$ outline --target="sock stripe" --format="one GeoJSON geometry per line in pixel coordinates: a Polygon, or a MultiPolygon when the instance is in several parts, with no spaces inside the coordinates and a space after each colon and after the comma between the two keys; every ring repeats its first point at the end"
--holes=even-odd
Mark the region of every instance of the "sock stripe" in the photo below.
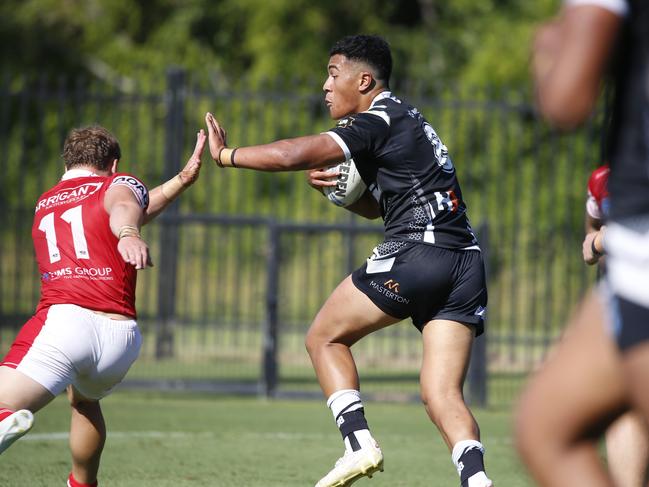
{"type": "Polygon", "coordinates": [[[340,416],[349,411],[351,407],[360,404],[362,404],[362,401],[358,400],[358,401],[353,402],[348,405],[340,411],[340,412],[336,417],[336,422],[340,417],[340,416]]]}
{"type": "Polygon", "coordinates": [[[5,419],[14,413],[15,411],[9,409],[3,408],[1,409],[0,410],[0,421],[4,420],[5,419]]]}

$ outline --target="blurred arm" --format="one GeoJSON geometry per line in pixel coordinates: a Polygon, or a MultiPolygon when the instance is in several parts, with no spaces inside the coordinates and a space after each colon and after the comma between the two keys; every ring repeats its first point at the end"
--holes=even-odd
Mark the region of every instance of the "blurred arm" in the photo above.
{"type": "Polygon", "coordinates": [[[542,114],[553,124],[562,129],[572,129],[584,121],[592,111],[598,96],[602,77],[619,29],[622,17],[604,8],[592,5],[577,5],[564,8],[559,19],[544,25],[538,31],[534,41],[532,67],[538,105],[542,114]]]}

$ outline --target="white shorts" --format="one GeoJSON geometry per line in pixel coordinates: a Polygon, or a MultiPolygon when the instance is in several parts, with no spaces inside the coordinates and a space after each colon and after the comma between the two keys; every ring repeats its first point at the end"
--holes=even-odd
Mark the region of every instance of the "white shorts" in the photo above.
{"type": "Polygon", "coordinates": [[[607,255],[607,265],[606,284],[601,286],[610,311],[613,330],[619,347],[623,352],[635,346],[649,341],[649,220],[627,221],[625,225],[613,223],[607,227],[604,238],[607,255]]]}
{"type": "Polygon", "coordinates": [[[42,310],[32,317],[22,328],[1,365],[15,368],[40,384],[56,396],[71,384],[84,396],[89,399],[99,399],[107,395],[124,377],[139,354],[142,338],[135,320],[120,321],[111,319],[75,305],[61,303],[42,310]]]}
{"type": "Polygon", "coordinates": [[[607,227],[604,239],[607,255],[607,277],[613,293],[640,305],[649,308],[649,231],[612,223],[607,227]]]}

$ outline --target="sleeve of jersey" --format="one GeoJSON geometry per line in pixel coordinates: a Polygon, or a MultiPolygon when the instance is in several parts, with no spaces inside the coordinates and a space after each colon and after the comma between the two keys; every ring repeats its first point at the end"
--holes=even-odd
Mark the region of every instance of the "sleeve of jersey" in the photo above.
{"type": "Polygon", "coordinates": [[[346,161],[361,153],[370,153],[388,136],[390,125],[390,117],[384,110],[374,109],[339,120],[336,127],[326,132],[326,134],[332,137],[342,149],[345,155],[346,161]]]}
{"type": "Polygon", "coordinates": [[[586,210],[589,216],[597,220],[602,220],[602,215],[599,207],[596,198],[589,192],[586,203],[586,210]]]}
{"type": "Polygon", "coordinates": [[[627,0],[564,0],[564,4],[566,7],[585,6],[587,5],[592,6],[596,6],[607,10],[621,17],[626,17],[629,12],[629,4],[627,0]]]}
{"type": "Polygon", "coordinates": [[[108,188],[109,189],[116,186],[125,186],[130,189],[135,196],[140,206],[144,209],[148,208],[149,200],[148,188],[137,178],[129,174],[116,174],[108,188]]]}

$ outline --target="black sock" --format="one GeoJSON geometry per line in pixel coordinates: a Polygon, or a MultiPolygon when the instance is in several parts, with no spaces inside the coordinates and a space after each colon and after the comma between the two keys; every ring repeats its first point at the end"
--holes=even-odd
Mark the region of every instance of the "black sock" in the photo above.
{"type": "Polygon", "coordinates": [[[364,414],[364,409],[362,408],[350,412],[344,412],[340,414],[337,420],[337,423],[343,439],[348,438],[353,451],[357,451],[362,448],[353,432],[365,429],[369,429],[364,414]]]}
{"type": "Polygon", "coordinates": [[[483,453],[477,447],[468,447],[462,454],[457,462],[462,466],[460,473],[461,487],[468,487],[468,479],[475,474],[485,470],[484,467],[483,453]]]}

